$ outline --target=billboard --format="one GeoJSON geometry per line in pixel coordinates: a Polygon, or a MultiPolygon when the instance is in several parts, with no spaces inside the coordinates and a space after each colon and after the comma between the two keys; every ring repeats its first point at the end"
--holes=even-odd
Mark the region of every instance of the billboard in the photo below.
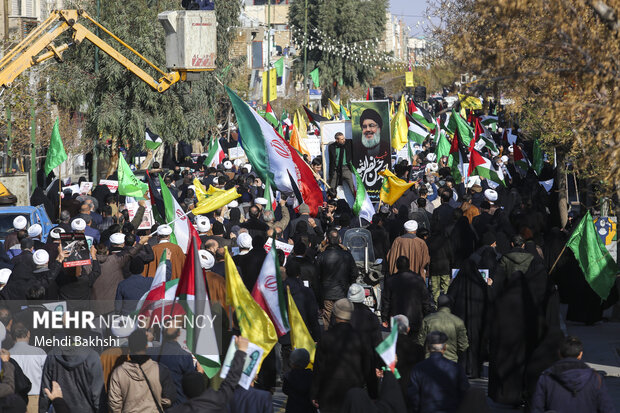
{"type": "Polygon", "coordinates": [[[390,134],[389,100],[379,100],[377,101],[357,101],[351,102],[353,164],[359,173],[366,187],[368,195],[373,202],[378,202],[382,179],[378,173],[391,165],[391,151],[392,153],[390,134]]]}

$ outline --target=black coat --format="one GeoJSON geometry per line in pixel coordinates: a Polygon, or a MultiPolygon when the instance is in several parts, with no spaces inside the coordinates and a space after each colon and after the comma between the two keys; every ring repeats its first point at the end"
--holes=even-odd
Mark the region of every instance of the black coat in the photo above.
{"type": "Polygon", "coordinates": [[[310,394],[310,390],[312,383],[313,371],[309,369],[294,369],[285,374],[282,387],[282,392],[288,396],[287,400],[285,413],[316,413],[316,409],[314,408],[310,394]]]}
{"type": "Polygon", "coordinates": [[[299,257],[290,255],[287,259],[287,261],[293,261],[299,264],[300,268],[300,274],[299,279],[303,281],[307,281],[314,294],[317,304],[322,304],[321,291],[318,272],[316,267],[311,258],[307,256],[299,257]]]}
{"type": "MultiPolygon", "coordinates": [[[[332,179],[333,175],[336,170],[336,165],[337,161],[336,156],[336,143],[328,144],[328,157],[329,161],[328,172],[328,182],[332,179]]],[[[345,140],[344,149],[346,158],[346,162],[349,163],[353,161],[352,154],[352,144],[350,139],[345,140]]],[[[343,167],[347,167],[344,164],[343,167]]]]}
{"type": "Polygon", "coordinates": [[[353,257],[349,251],[344,250],[337,246],[328,246],[326,250],[317,256],[316,262],[316,266],[318,270],[321,286],[321,295],[324,300],[338,300],[347,296],[348,289],[351,284],[356,281],[359,273],[353,257]]]}
{"type": "Polygon", "coordinates": [[[430,256],[430,276],[447,275],[451,274],[451,269],[455,267],[453,265],[454,262],[452,245],[449,238],[444,231],[438,231],[433,233],[427,242],[430,256]]]}
{"type": "MultiPolygon", "coordinates": [[[[404,398],[399,391],[399,383],[391,372],[385,372],[379,388],[378,398],[371,398],[368,392],[363,389],[355,388],[348,391],[341,412],[344,413],[395,413],[406,412],[406,408],[404,398]]],[[[406,382],[402,376],[400,382],[406,382]]]]}
{"type": "Polygon", "coordinates": [[[431,230],[436,231],[442,230],[452,225],[454,221],[454,209],[447,203],[443,203],[438,207],[434,209],[433,214],[431,220],[431,230]]]}
{"type": "Polygon", "coordinates": [[[399,334],[398,336],[396,349],[397,361],[396,367],[401,377],[399,381],[400,387],[407,406],[410,406],[409,400],[407,396],[407,389],[412,370],[414,366],[425,358],[425,350],[423,346],[419,344],[417,338],[411,335],[405,334],[399,334]]]}
{"type": "Polygon", "coordinates": [[[412,334],[417,334],[421,328],[423,317],[433,311],[432,299],[423,278],[418,274],[408,271],[397,273],[386,278],[382,294],[381,317],[384,322],[389,322],[390,317],[400,314],[407,315],[412,334]]]}
{"type": "Polygon", "coordinates": [[[268,225],[264,222],[256,218],[250,218],[239,226],[241,227],[247,229],[249,234],[254,238],[258,235],[266,239],[266,234],[269,229],[268,225]]]}
{"type": "Polygon", "coordinates": [[[234,257],[234,261],[238,268],[244,284],[250,293],[252,292],[267,253],[263,248],[254,248],[246,254],[242,255],[238,255],[234,257]]]}
{"type": "Polygon", "coordinates": [[[304,286],[301,279],[297,278],[288,278],[284,281],[285,287],[289,287],[291,294],[299,312],[311,335],[315,341],[318,341],[322,332],[318,322],[318,308],[316,300],[312,291],[310,288],[304,286]]]}
{"type": "Polygon", "coordinates": [[[366,383],[366,378],[373,367],[370,363],[370,356],[366,351],[362,339],[350,323],[345,322],[336,324],[325,333],[317,345],[314,364],[314,373],[311,390],[311,396],[313,400],[318,400],[319,409],[332,409],[338,411],[343,401],[344,396],[349,389],[358,387],[362,388],[366,383]]]}

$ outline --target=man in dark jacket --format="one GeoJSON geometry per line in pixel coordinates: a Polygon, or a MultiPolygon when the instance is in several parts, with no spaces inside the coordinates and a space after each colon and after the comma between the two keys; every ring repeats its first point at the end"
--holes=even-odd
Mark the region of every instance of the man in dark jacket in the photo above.
{"type": "Polygon", "coordinates": [[[338,185],[346,183],[350,188],[352,193],[355,193],[355,188],[353,182],[352,172],[349,167],[349,163],[353,162],[352,153],[352,148],[351,141],[346,139],[343,133],[337,132],[334,137],[336,141],[328,146],[329,167],[328,174],[328,180],[330,187],[335,189],[338,185]]]}
{"type": "Polygon", "coordinates": [[[337,300],[346,297],[349,286],[357,279],[359,273],[353,257],[349,251],[344,249],[340,245],[340,238],[337,230],[329,230],[327,237],[328,245],[327,249],[318,256],[316,262],[316,267],[318,268],[321,287],[321,293],[323,300],[323,314],[324,328],[328,329],[333,303],[337,300]]]}
{"type": "Polygon", "coordinates": [[[294,262],[298,264],[300,273],[299,278],[303,284],[308,287],[313,291],[317,304],[321,304],[322,300],[320,296],[320,286],[318,272],[315,266],[312,258],[306,255],[307,251],[307,245],[301,240],[295,243],[292,254],[287,258],[287,262],[294,262]]]}
{"type": "Polygon", "coordinates": [[[603,379],[600,375],[581,360],[583,355],[583,345],[578,338],[569,336],[561,343],[559,351],[561,359],[555,363],[540,376],[532,401],[531,413],[541,413],[549,411],[555,411],[564,413],[591,412],[610,413],[615,411],[603,379]]]}
{"type": "Polygon", "coordinates": [[[455,209],[449,205],[453,195],[451,189],[444,188],[440,190],[439,194],[441,201],[441,205],[434,209],[431,220],[430,224],[433,231],[443,228],[447,228],[453,223],[454,217],[453,210],[455,209]]]}
{"type": "Polygon", "coordinates": [[[454,257],[452,245],[450,238],[445,228],[439,228],[432,233],[427,243],[430,256],[430,267],[429,265],[430,280],[429,280],[433,298],[435,302],[441,293],[447,293],[451,279],[451,273],[454,263],[454,257]]]}
{"type": "Polygon", "coordinates": [[[386,278],[382,293],[381,306],[381,316],[384,327],[388,327],[389,323],[390,317],[400,314],[407,316],[413,334],[418,335],[421,326],[423,318],[433,310],[431,298],[425,283],[421,276],[413,272],[409,271],[409,258],[402,256],[397,259],[397,273],[386,278]]]}
{"type": "MultiPolygon", "coordinates": [[[[71,407],[72,411],[81,412],[95,412],[99,411],[101,393],[104,385],[102,368],[99,356],[93,349],[83,346],[54,347],[48,355],[44,366],[41,381],[41,392],[39,398],[39,412],[48,412],[50,401],[43,389],[52,388],[52,381],[58,382],[63,390],[63,398],[71,407]]],[[[80,335],[76,332],[68,332],[67,337],[71,338],[80,335]]]]}
{"type": "Polygon", "coordinates": [[[247,229],[249,234],[254,238],[257,236],[261,236],[264,239],[266,239],[266,234],[269,227],[267,224],[259,219],[260,217],[261,211],[258,206],[252,205],[249,209],[248,213],[249,217],[247,221],[243,222],[239,227],[247,229]]]}
{"type": "Polygon", "coordinates": [[[313,403],[320,409],[321,413],[330,413],[339,412],[345,395],[349,389],[357,387],[364,387],[368,373],[371,368],[370,358],[365,349],[360,336],[353,328],[350,322],[353,311],[353,304],[345,298],[335,302],[333,308],[333,316],[336,322],[323,336],[317,345],[314,364],[314,373],[311,391],[313,403]]]}
{"type": "Polygon", "coordinates": [[[443,355],[446,349],[447,336],[440,332],[432,332],[427,336],[426,347],[430,354],[429,358],[417,364],[411,373],[408,394],[412,413],[447,413],[456,411],[469,388],[469,384],[464,369],[456,363],[447,359],[443,355]]]}

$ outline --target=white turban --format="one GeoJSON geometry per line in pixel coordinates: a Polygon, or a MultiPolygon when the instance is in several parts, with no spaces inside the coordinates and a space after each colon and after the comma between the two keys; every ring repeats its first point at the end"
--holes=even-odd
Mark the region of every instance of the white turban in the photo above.
{"type": "Polygon", "coordinates": [[[42,232],[42,228],[40,224],[34,224],[28,228],[28,235],[30,238],[34,238],[40,236],[42,232]]]}
{"type": "Polygon", "coordinates": [[[240,233],[237,238],[237,244],[240,248],[245,249],[251,249],[252,247],[252,238],[249,234],[244,232],[245,233],[240,233]]]}
{"type": "Polygon", "coordinates": [[[167,236],[171,235],[172,231],[172,228],[168,225],[161,225],[157,228],[157,232],[158,236],[167,236]]]}
{"type": "Polygon", "coordinates": [[[413,220],[410,220],[405,222],[404,227],[405,231],[409,232],[413,232],[417,231],[418,227],[418,225],[417,221],[413,220]]]}
{"type": "Polygon", "coordinates": [[[200,258],[201,266],[203,269],[207,270],[211,269],[214,265],[215,263],[215,259],[212,254],[208,251],[204,250],[199,250],[199,254],[200,258]]]}
{"type": "Polygon", "coordinates": [[[13,226],[16,230],[20,230],[24,229],[27,225],[27,220],[25,217],[20,215],[13,219],[13,226]]]}
{"type": "Polygon", "coordinates": [[[110,236],[110,243],[112,244],[119,245],[125,243],[125,235],[122,233],[115,233],[110,236]]]}
{"type": "Polygon", "coordinates": [[[72,230],[77,231],[84,231],[86,224],[85,220],[81,218],[76,218],[76,219],[72,221],[71,226],[72,230]]]}
{"type": "Polygon", "coordinates": [[[49,255],[47,251],[42,249],[41,249],[34,251],[33,257],[33,261],[35,265],[44,265],[48,263],[49,261],[49,255]]]}
{"type": "Polygon", "coordinates": [[[428,153],[426,157],[426,159],[430,162],[435,162],[437,158],[437,155],[434,153],[428,153]]]}
{"type": "Polygon", "coordinates": [[[202,233],[207,232],[210,230],[211,226],[209,219],[205,217],[198,217],[196,220],[196,225],[198,232],[202,233]]]}
{"type": "Polygon", "coordinates": [[[498,197],[498,193],[494,190],[492,189],[488,189],[484,191],[484,194],[486,198],[489,202],[493,202],[497,201],[498,197]]]}
{"type": "Polygon", "coordinates": [[[67,232],[61,227],[54,227],[50,232],[50,237],[54,239],[60,239],[60,234],[67,232]]]}

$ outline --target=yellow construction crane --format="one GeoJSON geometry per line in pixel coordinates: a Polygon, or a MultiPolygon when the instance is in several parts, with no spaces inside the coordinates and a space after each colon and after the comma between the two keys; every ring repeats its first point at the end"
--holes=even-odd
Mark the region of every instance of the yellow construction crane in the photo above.
{"type": "Polygon", "coordinates": [[[163,71],[92,18],[84,10],[56,10],[16,46],[8,51],[0,61],[0,87],[4,88],[9,87],[16,77],[29,68],[53,57],[62,62],[62,53],[73,45],[79,45],[85,38],[137,76],[158,92],[164,92],[177,82],[186,80],[188,72],[197,72],[215,69],[216,45],[215,29],[217,25],[213,11],[170,11],[161,13],[158,17],[166,32],[166,61],[169,72],[163,71]],[[157,80],[87,28],[77,21],[81,18],[89,21],[133,53],[159,73],[161,77],[157,80]],[[72,32],[72,42],[56,46],[52,43],[65,31],[72,32]]]}

